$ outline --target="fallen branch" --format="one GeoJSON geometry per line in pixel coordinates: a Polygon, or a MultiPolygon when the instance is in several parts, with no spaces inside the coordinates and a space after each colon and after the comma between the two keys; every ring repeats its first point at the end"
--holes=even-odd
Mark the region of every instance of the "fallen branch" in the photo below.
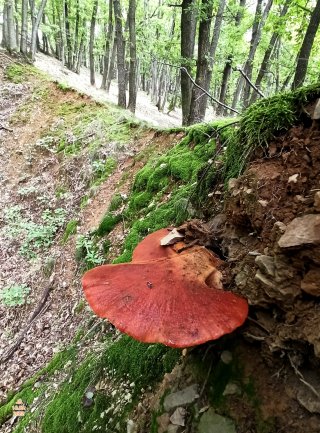
{"type": "Polygon", "coordinates": [[[13,345],[7,352],[0,360],[0,364],[2,364],[8,361],[18,348],[22,342],[26,333],[36,320],[41,313],[45,311],[45,304],[48,298],[49,294],[52,289],[53,278],[50,278],[50,281],[48,286],[44,291],[40,301],[37,307],[34,311],[29,320],[27,324],[20,334],[17,340],[13,345]]]}
{"type": "Polygon", "coordinates": [[[11,129],[7,127],[3,126],[5,125],[0,124],[0,129],[3,129],[9,132],[13,132],[13,129],[11,129]]]}
{"type": "Polygon", "coordinates": [[[205,93],[208,97],[219,105],[220,105],[225,108],[238,114],[241,114],[237,110],[221,102],[214,97],[208,92],[205,89],[198,85],[189,73],[187,69],[184,67],[180,67],[180,70],[186,73],[190,80],[194,85],[194,86],[198,88],[205,93]]]}
{"type": "Polygon", "coordinates": [[[242,69],[239,67],[233,69],[236,71],[239,71],[243,77],[249,84],[260,96],[264,98],[265,96],[252,82],[242,69]]]}

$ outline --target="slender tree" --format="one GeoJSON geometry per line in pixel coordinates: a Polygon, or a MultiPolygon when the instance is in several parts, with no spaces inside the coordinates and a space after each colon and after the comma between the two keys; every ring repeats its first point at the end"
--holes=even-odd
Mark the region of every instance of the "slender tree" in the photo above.
{"type": "Polygon", "coordinates": [[[128,23],[129,27],[130,55],[129,83],[129,100],[128,107],[130,111],[134,113],[136,108],[137,89],[136,78],[136,18],[135,14],[136,6],[136,0],[129,0],[128,23]]]}
{"type": "MultiPolygon", "coordinates": [[[[210,28],[213,5],[211,0],[202,0],[201,15],[199,26],[198,55],[197,62],[196,83],[203,88],[206,83],[208,68],[208,58],[210,46],[210,28]]],[[[197,87],[195,85],[192,90],[189,119],[188,120],[188,124],[200,123],[202,119],[203,107],[206,102],[203,97],[205,93],[197,87]]]]}
{"type": "Polygon", "coordinates": [[[102,89],[106,89],[107,87],[107,82],[109,67],[109,63],[111,62],[110,55],[111,47],[113,36],[113,7],[112,0],[109,0],[109,8],[108,25],[106,35],[105,47],[104,60],[103,75],[101,87],[102,89]]]}
{"type": "Polygon", "coordinates": [[[117,42],[117,59],[118,81],[118,105],[121,107],[126,108],[126,87],[125,64],[125,44],[123,35],[122,24],[122,18],[120,0],[113,0],[114,7],[115,23],[115,27],[117,42]]]}
{"type": "Polygon", "coordinates": [[[183,0],[181,5],[182,9],[181,16],[181,56],[182,60],[181,67],[182,65],[181,74],[181,94],[182,116],[182,124],[186,125],[188,122],[190,111],[190,107],[192,91],[192,84],[185,70],[190,74],[192,73],[192,69],[191,69],[194,51],[196,28],[196,20],[194,8],[194,0],[183,0]]]}
{"type": "Polygon", "coordinates": [[[319,27],[320,21],[320,0],[317,0],[316,5],[311,15],[308,27],[298,55],[296,69],[292,87],[295,88],[302,86],[304,82],[306,75],[311,51],[316,34],[319,27]]]}
{"type": "Polygon", "coordinates": [[[89,51],[90,76],[90,81],[91,85],[95,85],[95,74],[94,53],[94,47],[95,31],[96,19],[98,7],[98,0],[94,0],[92,14],[91,19],[90,30],[89,51]]]}
{"type": "Polygon", "coordinates": [[[32,24],[32,31],[31,42],[30,55],[32,60],[36,59],[35,58],[36,48],[37,37],[39,26],[41,22],[43,13],[46,5],[47,0],[41,0],[41,2],[35,18],[35,7],[34,2],[33,3],[32,15],[34,17],[32,24]]]}

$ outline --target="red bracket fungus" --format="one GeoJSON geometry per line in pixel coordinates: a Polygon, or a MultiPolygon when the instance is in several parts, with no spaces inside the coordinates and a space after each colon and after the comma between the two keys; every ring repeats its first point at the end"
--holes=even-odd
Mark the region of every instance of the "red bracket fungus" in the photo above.
{"type": "Polygon", "coordinates": [[[85,273],[83,280],[84,293],[93,311],[99,316],[107,319],[121,331],[140,341],[150,343],[162,343],[171,347],[190,347],[218,338],[242,325],[248,315],[248,306],[246,301],[230,292],[223,291],[219,285],[220,274],[216,267],[223,262],[203,247],[197,246],[185,249],[181,254],[176,252],[173,246],[165,247],[160,246],[160,240],[167,234],[167,230],[160,230],[145,238],[134,251],[132,263],[99,266],[85,273]]]}

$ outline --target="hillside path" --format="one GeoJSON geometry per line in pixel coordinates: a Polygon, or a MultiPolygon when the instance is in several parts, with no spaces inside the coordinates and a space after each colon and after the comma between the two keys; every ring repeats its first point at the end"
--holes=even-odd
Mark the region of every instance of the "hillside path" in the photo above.
{"type": "MultiPolygon", "coordinates": [[[[75,73],[62,66],[61,62],[54,58],[40,53],[36,55],[35,67],[45,72],[51,77],[59,82],[64,83],[74,89],[90,96],[95,100],[99,102],[109,102],[117,104],[117,95],[118,91],[116,82],[112,82],[109,94],[104,90],[100,89],[102,77],[100,73],[96,73],[96,86],[90,86],[90,74],[88,68],[81,68],[80,74],[75,73]]],[[[147,122],[155,126],[166,128],[181,126],[181,121],[182,117],[181,110],[177,109],[169,115],[158,111],[157,107],[151,103],[150,98],[146,92],[139,90],[137,97],[137,105],[135,117],[139,119],[147,122]]]]}

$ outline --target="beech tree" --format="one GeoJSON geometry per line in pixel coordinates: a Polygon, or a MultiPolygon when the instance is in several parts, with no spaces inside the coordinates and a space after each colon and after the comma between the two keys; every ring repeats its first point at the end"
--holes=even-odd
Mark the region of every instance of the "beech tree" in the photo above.
{"type": "Polygon", "coordinates": [[[137,91],[145,91],[160,111],[170,113],[177,108],[182,109],[182,121],[184,125],[203,121],[209,104],[211,116],[231,113],[225,104],[239,110],[254,102],[259,96],[254,87],[261,93],[271,95],[281,90],[314,82],[319,79],[318,65],[320,61],[320,52],[314,48],[319,44],[320,0],[309,1],[305,0],[256,0],[249,2],[242,0],[113,0],[100,1],[90,0],[0,0],[0,7],[3,12],[2,45],[10,52],[20,51],[34,60],[37,51],[52,55],[59,59],[66,68],[79,74],[81,66],[90,68],[90,83],[101,85],[102,89],[109,91],[112,80],[117,80],[119,105],[135,112],[137,91]],[[208,92],[217,101],[225,105],[220,105],[207,96],[208,92]],[[129,91],[128,106],[126,95],[127,87],[129,91]]]}

